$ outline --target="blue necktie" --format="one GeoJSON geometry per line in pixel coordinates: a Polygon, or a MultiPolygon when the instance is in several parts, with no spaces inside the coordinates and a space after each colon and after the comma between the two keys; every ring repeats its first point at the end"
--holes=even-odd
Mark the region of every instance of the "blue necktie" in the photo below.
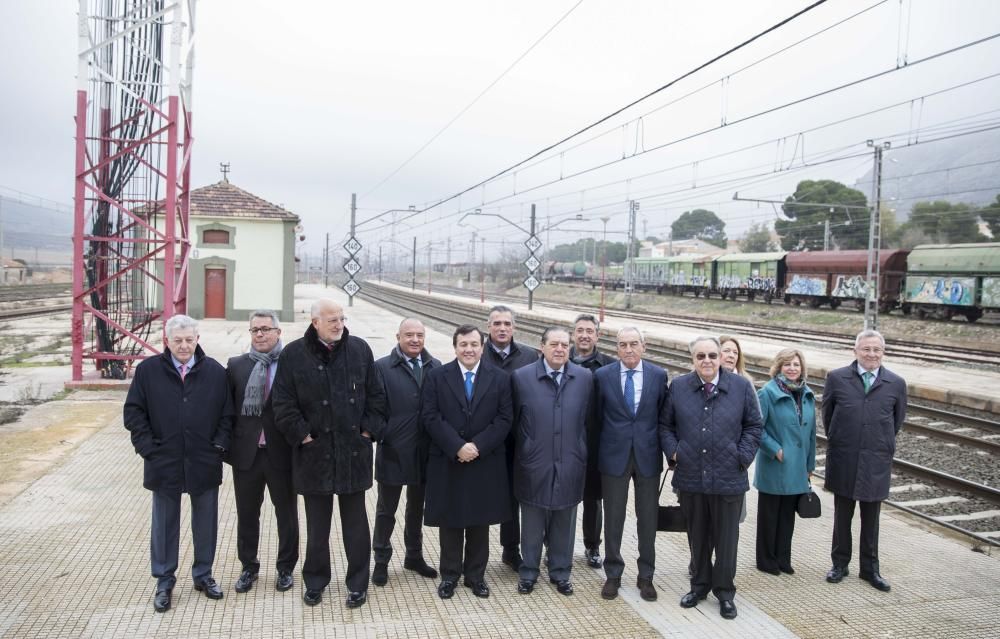
{"type": "Polygon", "coordinates": [[[473,394],[473,372],[465,372],[465,391],[467,400],[471,401],[473,394]]]}
{"type": "Polygon", "coordinates": [[[624,396],[626,405],[632,415],[635,415],[636,410],[635,403],[635,386],[633,377],[635,373],[634,368],[626,371],[626,378],[624,390],[624,396]]]}

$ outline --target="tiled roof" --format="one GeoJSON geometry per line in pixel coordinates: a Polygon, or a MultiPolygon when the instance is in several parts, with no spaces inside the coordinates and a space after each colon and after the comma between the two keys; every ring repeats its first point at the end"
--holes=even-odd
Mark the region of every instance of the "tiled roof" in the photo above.
{"type": "Polygon", "coordinates": [[[190,194],[190,215],[197,216],[280,219],[299,221],[298,216],[277,205],[271,203],[240,188],[224,180],[214,184],[193,190],[190,194]]]}

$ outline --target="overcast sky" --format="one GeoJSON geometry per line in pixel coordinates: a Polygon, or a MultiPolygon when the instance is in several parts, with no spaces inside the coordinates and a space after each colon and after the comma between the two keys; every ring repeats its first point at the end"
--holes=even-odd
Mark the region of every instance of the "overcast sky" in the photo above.
{"type": "MultiPolygon", "coordinates": [[[[197,9],[193,110],[196,125],[192,180],[197,188],[220,180],[219,162],[232,163],[231,182],[302,216],[307,250],[317,255],[325,232],[339,244],[346,237],[351,192],[358,193],[359,222],[389,209],[425,208],[468,188],[639,98],[811,4],[803,1],[688,1],[568,0],[536,1],[321,2],[253,0],[201,0],[197,9]],[[548,31],[553,29],[459,119],[391,179],[378,186],[548,31]]],[[[1000,38],[922,63],[923,58],[1000,32],[1000,3],[993,0],[840,0],[827,3],[588,132],[513,173],[396,225],[396,240],[402,244],[434,242],[435,261],[443,260],[444,242],[451,237],[453,256],[463,256],[475,229],[491,253],[526,236],[496,217],[460,218],[477,207],[527,227],[530,204],[537,204],[539,227],[560,223],[548,239],[554,245],[601,231],[601,216],[609,216],[608,235],[625,231],[628,199],[640,201],[639,231],[661,236],[681,212],[696,207],[713,209],[726,221],[729,237],[738,237],[750,223],[774,220],[771,206],[732,201],[733,196],[783,200],[799,180],[829,178],[851,183],[872,166],[863,144],[867,138],[892,140],[896,162],[905,163],[907,143],[997,125],[1000,114],[1000,79],[981,79],[1000,70],[1000,38]],[[786,104],[877,73],[893,71],[882,77],[790,106],[786,104]],[[794,48],[760,60],[816,33],[794,48]]],[[[0,1],[0,38],[6,53],[0,72],[0,194],[26,193],[69,205],[72,196],[77,3],[64,0],[0,1]]],[[[370,249],[391,238],[391,229],[377,222],[363,226],[359,239],[370,249]]]]}

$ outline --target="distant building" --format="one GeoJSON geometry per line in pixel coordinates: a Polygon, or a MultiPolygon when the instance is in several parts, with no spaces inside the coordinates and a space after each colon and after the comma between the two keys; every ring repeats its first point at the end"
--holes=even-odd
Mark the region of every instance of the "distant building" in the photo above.
{"type": "MultiPolygon", "coordinates": [[[[268,308],[279,312],[282,321],[294,320],[295,248],[296,227],[301,220],[298,216],[240,188],[225,180],[190,192],[190,233],[191,249],[188,262],[187,314],[198,319],[209,318],[245,320],[250,312],[259,308],[268,308]]],[[[163,274],[162,259],[157,264],[158,277],[163,274]]],[[[163,228],[163,219],[159,216],[156,222],[157,228],[163,228]]]]}
{"type": "Polygon", "coordinates": [[[2,259],[0,262],[0,283],[5,284],[19,284],[27,282],[31,274],[26,262],[19,259],[2,259]]]}
{"type": "Polygon", "coordinates": [[[707,255],[712,256],[725,254],[730,251],[695,238],[682,240],[666,241],[653,245],[647,242],[643,242],[640,248],[640,257],[651,257],[656,258],[683,255],[707,255]]]}

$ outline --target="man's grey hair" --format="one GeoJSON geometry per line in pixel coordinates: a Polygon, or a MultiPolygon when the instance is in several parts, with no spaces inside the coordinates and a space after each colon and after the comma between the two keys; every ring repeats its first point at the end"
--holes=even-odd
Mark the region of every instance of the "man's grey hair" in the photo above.
{"type": "Polygon", "coordinates": [[[883,335],[879,331],[872,329],[865,329],[858,333],[855,339],[855,349],[858,348],[862,339],[870,338],[874,337],[879,339],[884,350],[885,347],[885,340],[883,335]]]}
{"type": "Polygon", "coordinates": [[[692,340],[689,344],[689,353],[693,354],[696,344],[700,342],[707,341],[714,343],[721,352],[721,345],[719,341],[716,337],[712,336],[699,336],[692,340]]]}
{"type": "Polygon", "coordinates": [[[645,341],[644,336],[642,332],[638,327],[634,326],[625,326],[619,330],[616,336],[616,341],[621,341],[622,334],[629,332],[635,332],[638,336],[641,344],[645,345],[645,341]]]}
{"type": "Polygon", "coordinates": [[[598,320],[593,315],[589,314],[579,314],[574,321],[574,328],[577,323],[582,321],[586,321],[595,324],[595,330],[600,330],[600,324],[598,320]]]}
{"type": "Polygon", "coordinates": [[[496,305],[489,309],[488,316],[492,316],[493,313],[497,312],[510,314],[512,322],[516,321],[516,315],[514,311],[509,307],[505,305],[496,305]]]}
{"type": "Polygon", "coordinates": [[[335,301],[329,298],[322,298],[315,300],[311,306],[310,313],[310,318],[314,319],[318,318],[323,307],[330,306],[341,308],[335,301]]]}
{"type": "Polygon", "coordinates": [[[278,314],[274,310],[266,309],[258,309],[251,312],[249,316],[249,321],[253,321],[254,318],[265,318],[271,320],[273,328],[280,328],[280,323],[278,314]]]}
{"type": "Polygon", "coordinates": [[[168,340],[174,332],[178,330],[182,330],[193,329],[196,335],[198,335],[198,322],[187,315],[179,314],[173,316],[168,319],[165,325],[164,330],[168,340]]]}

